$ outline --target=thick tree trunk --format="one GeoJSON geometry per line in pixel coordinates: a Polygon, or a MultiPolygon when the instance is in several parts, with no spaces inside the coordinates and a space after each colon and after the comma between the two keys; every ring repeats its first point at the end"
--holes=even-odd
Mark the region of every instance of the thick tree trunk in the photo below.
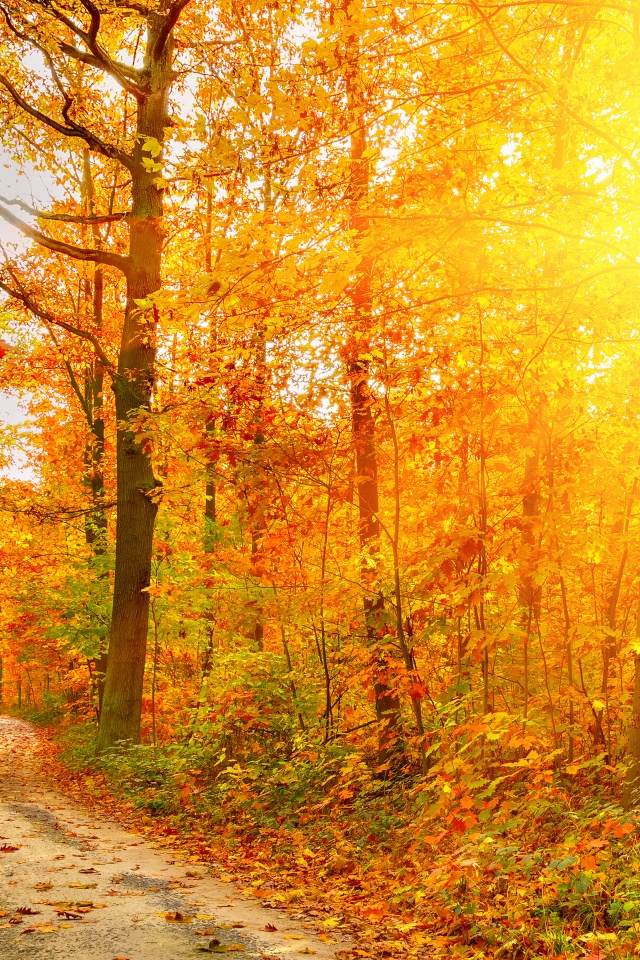
{"type": "Polygon", "coordinates": [[[149,594],[154,524],[158,508],[154,492],[160,484],[154,476],[149,449],[136,440],[135,433],[128,425],[138,410],[148,409],[154,380],[155,330],[149,311],[138,305],[159,289],[161,282],[163,191],[158,182],[158,171],[146,168],[142,158],[160,160],[161,154],[153,157],[157,145],[162,145],[168,120],[168,95],[172,78],[171,68],[172,50],[171,38],[159,45],[159,38],[164,28],[164,18],[150,21],[145,65],[147,80],[146,94],[138,101],[136,140],[133,171],[127,303],[116,379],[114,384],[117,422],[117,512],[114,592],[108,664],[97,748],[99,752],[119,742],[139,743],[141,710],[149,613],[149,594]]]}

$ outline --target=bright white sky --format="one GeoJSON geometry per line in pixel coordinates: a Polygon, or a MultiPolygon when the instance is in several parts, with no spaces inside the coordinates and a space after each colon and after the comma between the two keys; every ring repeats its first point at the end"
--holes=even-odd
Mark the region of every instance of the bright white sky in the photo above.
{"type": "MultiPolygon", "coordinates": [[[[18,396],[7,391],[0,391],[0,431],[3,440],[8,441],[12,432],[11,428],[21,427],[27,422],[28,416],[18,396]]],[[[26,482],[32,482],[37,479],[37,473],[30,464],[28,455],[24,450],[21,444],[9,442],[9,450],[10,462],[8,467],[0,468],[0,481],[3,476],[16,480],[26,482]]]]}
{"type": "MultiPolygon", "coordinates": [[[[0,148],[0,194],[9,199],[16,197],[31,202],[47,202],[49,192],[40,175],[34,172],[31,177],[20,176],[17,166],[12,161],[7,151],[0,148]]],[[[27,413],[18,393],[0,390],[0,433],[5,440],[11,434],[11,430],[6,428],[23,426],[27,421],[27,413]]],[[[11,466],[0,470],[0,477],[5,476],[18,480],[28,482],[36,480],[36,473],[29,464],[27,455],[17,444],[13,443],[10,450],[11,466]]],[[[16,246],[24,248],[24,243],[17,232],[0,218],[0,241],[9,249],[16,246]]],[[[22,401],[28,403],[29,397],[25,396],[22,401]]]]}

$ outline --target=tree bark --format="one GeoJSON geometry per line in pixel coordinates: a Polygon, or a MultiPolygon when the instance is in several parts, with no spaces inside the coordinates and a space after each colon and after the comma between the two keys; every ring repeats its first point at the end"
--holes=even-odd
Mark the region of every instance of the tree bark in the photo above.
{"type": "MultiPolygon", "coordinates": [[[[540,521],[539,456],[539,438],[536,438],[532,452],[526,454],[524,476],[524,486],[521,539],[522,563],[519,590],[519,604],[521,611],[521,621],[523,652],[523,714],[526,721],[528,714],[530,691],[529,648],[533,626],[538,624],[540,615],[541,593],[540,587],[534,584],[534,573],[537,563],[535,524],[540,521]]],[[[529,415],[528,430],[530,441],[536,428],[536,420],[534,414],[529,415]]]]}
{"type": "MultiPolygon", "coordinates": [[[[366,635],[372,659],[377,720],[379,724],[378,760],[380,765],[388,764],[395,743],[399,737],[400,709],[399,699],[391,681],[392,661],[385,644],[384,601],[378,583],[380,560],[379,489],[375,425],[372,408],[373,398],[369,382],[368,342],[372,320],[372,281],[373,259],[369,249],[369,219],[366,212],[370,187],[370,170],[367,147],[366,106],[358,37],[356,29],[347,37],[345,75],[347,99],[347,119],[350,130],[349,223],[360,258],[350,295],[353,306],[353,329],[359,336],[349,338],[346,354],[346,362],[349,385],[359,523],[359,536],[361,556],[361,579],[365,591],[363,602],[366,635]]],[[[358,15],[350,0],[345,1],[345,11],[348,22],[354,25],[358,15]]]]}
{"type": "MultiPolygon", "coordinates": [[[[634,649],[634,690],[629,724],[627,734],[627,748],[629,757],[622,799],[623,808],[627,809],[640,804],[640,654],[634,649]]],[[[640,639],[640,602],[637,611],[635,637],[636,635],[636,647],[640,639]]]]}
{"type": "Polygon", "coordinates": [[[146,310],[137,303],[157,291],[161,285],[163,190],[156,171],[143,164],[144,151],[150,140],[162,146],[168,121],[168,96],[172,81],[172,36],[165,31],[170,14],[150,17],[144,69],[147,85],[138,102],[135,146],[132,168],[132,198],[126,310],[116,378],[114,382],[117,423],[117,504],[115,578],[108,664],[97,748],[99,752],[119,742],[139,744],[142,695],[147,641],[153,534],[158,505],[155,493],[160,485],[153,472],[150,451],[137,440],[130,424],[137,411],[149,409],[153,385],[156,348],[154,324],[146,310]]]}

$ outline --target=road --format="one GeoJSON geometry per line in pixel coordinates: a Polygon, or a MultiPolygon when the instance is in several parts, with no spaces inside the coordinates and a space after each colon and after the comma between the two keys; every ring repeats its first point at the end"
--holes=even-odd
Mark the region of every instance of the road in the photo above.
{"type": "Polygon", "coordinates": [[[180,852],[156,848],[152,842],[96,815],[52,788],[46,777],[46,755],[41,755],[41,742],[32,725],[13,718],[0,717],[0,959],[8,960],[144,960],[191,960],[224,953],[248,960],[263,958],[297,959],[314,953],[316,960],[331,960],[339,947],[320,940],[303,926],[303,918],[294,918],[278,909],[269,909],[237,893],[232,884],[217,880],[215,867],[187,863],[180,852]]]}

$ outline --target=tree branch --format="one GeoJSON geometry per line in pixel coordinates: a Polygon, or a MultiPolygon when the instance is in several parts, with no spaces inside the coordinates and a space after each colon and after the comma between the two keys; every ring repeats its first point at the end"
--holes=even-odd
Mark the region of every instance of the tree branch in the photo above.
{"type": "Polygon", "coordinates": [[[115,159],[132,172],[134,168],[134,162],[131,156],[119,148],[106,143],[99,138],[89,130],[71,120],[67,114],[70,104],[66,104],[62,114],[70,125],[66,126],[38,110],[27,102],[4,75],[0,74],[0,83],[8,92],[15,103],[26,113],[40,122],[67,137],[76,137],[81,139],[97,152],[110,159],[115,159]]]}
{"type": "Polygon", "coordinates": [[[83,51],[69,43],[60,42],[59,47],[61,52],[74,59],[107,73],[125,90],[131,93],[137,98],[143,96],[143,91],[137,82],[137,71],[133,68],[121,63],[117,63],[106,56],[102,58],[94,54],[83,51]]]}
{"type": "Polygon", "coordinates": [[[147,6],[143,4],[135,2],[131,2],[131,0],[115,0],[115,4],[116,6],[126,10],[132,10],[138,13],[145,18],[149,18],[152,13],[151,9],[147,6]]]}
{"type": "Polygon", "coordinates": [[[93,431],[94,424],[89,405],[80,388],[72,366],[70,362],[65,356],[55,335],[52,324],[47,324],[47,328],[50,335],[63,360],[72,388],[79,402],[85,416],[89,429],[93,431]]]}
{"type": "Polygon", "coordinates": [[[191,0],[175,0],[167,14],[154,44],[151,54],[152,60],[161,57],[168,39],[181,14],[191,0]]]}
{"type": "Polygon", "coordinates": [[[0,217],[13,226],[26,236],[45,248],[57,253],[63,254],[77,260],[93,262],[114,267],[121,271],[125,276],[129,275],[130,262],[129,258],[107,251],[78,247],[55,239],[29,226],[5,208],[0,205],[0,217]]]}
{"type": "MultiPolygon", "coordinates": [[[[96,8],[91,4],[97,16],[97,28],[95,21],[95,17],[88,5],[83,2],[92,19],[90,30],[86,31],[62,11],[46,0],[34,0],[45,12],[68,28],[71,32],[85,43],[92,54],[88,54],[69,43],[63,42],[59,43],[59,49],[67,55],[104,71],[114,78],[123,89],[127,90],[137,97],[142,96],[143,92],[139,84],[139,73],[135,68],[112,59],[97,41],[97,34],[100,24],[100,15],[96,8]]],[[[29,36],[23,37],[30,42],[34,42],[29,36]]]]}
{"type": "Polygon", "coordinates": [[[23,287],[13,273],[14,282],[19,283],[20,289],[16,289],[0,279],[0,289],[24,306],[27,310],[47,324],[56,326],[82,339],[86,340],[92,344],[99,359],[110,374],[115,378],[116,370],[114,365],[109,359],[96,336],[89,331],[84,330],[56,317],[48,311],[38,305],[23,287]]]}
{"type": "Polygon", "coordinates": [[[42,211],[32,207],[23,201],[13,198],[6,198],[0,194],[0,202],[9,205],[15,205],[20,207],[25,213],[41,219],[66,223],[83,224],[99,224],[117,221],[121,221],[127,218],[129,214],[125,212],[119,212],[110,214],[98,215],[84,215],[58,214],[42,211]]]}
{"type": "MultiPolygon", "coordinates": [[[[561,100],[544,80],[515,56],[497,34],[489,18],[474,0],[470,0],[470,5],[478,14],[485,24],[498,47],[513,64],[531,78],[534,83],[556,103],[561,100]]],[[[562,106],[566,113],[580,125],[607,143],[623,157],[624,157],[636,172],[640,172],[640,164],[631,152],[604,130],[582,116],[576,111],[569,107],[567,103],[562,102],[562,106]]]]}
{"type": "Polygon", "coordinates": [[[91,0],[80,0],[82,5],[89,14],[91,19],[91,23],[88,33],[84,34],[82,38],[96,59],[111,76],[136,97],[142,97],[144,92],[137,82],[138,74],[136,70],[114,61],[98,41],[98,34],[100,29],[101,17],[99,10],[91,0]]]}

